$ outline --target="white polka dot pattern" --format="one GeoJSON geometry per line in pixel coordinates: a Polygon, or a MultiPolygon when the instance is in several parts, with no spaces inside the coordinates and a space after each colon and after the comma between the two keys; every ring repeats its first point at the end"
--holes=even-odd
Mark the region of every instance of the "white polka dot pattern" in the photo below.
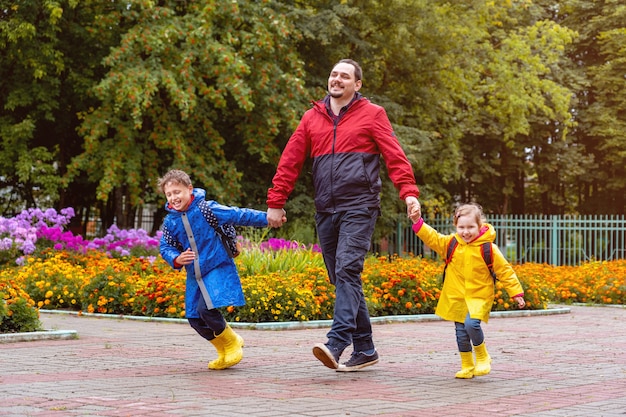
{"type": "Polygon", "coordinates": [[[208,203],[205,199],[198,204],[201,212],[207,221],[216,231],[226,251],[231,258],[235,257],[239,254],[239,250],[237,246],[237,235],[235,227],[231,224],[225,224],[220,226],[217,218],[210,208],[208,203]]]}

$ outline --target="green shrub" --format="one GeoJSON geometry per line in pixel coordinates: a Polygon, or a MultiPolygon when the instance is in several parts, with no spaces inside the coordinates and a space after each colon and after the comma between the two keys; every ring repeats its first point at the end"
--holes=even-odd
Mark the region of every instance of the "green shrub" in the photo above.
{"type": "Polygon", "coordinates": [[[22,290],[11,281],[2,281],[0,284],[0,333],[8,333],[29,332],[41,330],[41,323],[39,320],[39,313],[35,306],[35,302],[22,290]]]}

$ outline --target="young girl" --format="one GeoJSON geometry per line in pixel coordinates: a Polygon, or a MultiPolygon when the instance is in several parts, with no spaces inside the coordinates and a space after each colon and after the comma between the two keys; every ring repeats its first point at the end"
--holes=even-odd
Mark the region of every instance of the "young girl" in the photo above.
{"type": "Polygon", "coordinates": [[[409,216],[413,222],[413,230],[422,241],[445,259],[449,243],[455,237],[458,244],[446,269],[443,286],[435,313],[444,319],[455,322],[457,344],[461,359],[461,370],[455,374],[455,378],[468,378],[488,374],[491,369],[491,358],[486,349],[480,321],[487,323],[494,299],[494,280],[482,256],[481,247],[485,242],[491,242],[494,270],[497,278],[509,295],[522,309],[525,305],[523,289],[515,273],[494,242],[496,233],[492,226],[486,222],[481,207],[476,204],[464,204],[456,209],[453,222],[456,229],[456,235],[442,235],[422,221],[420,207],[416,206],[409,216]],[[472,346],[476,356],[476,362],[473,357],[472,346]]]}
{"type": "Polygon", "coordinates": [[[212,343],[217,350],[218,358],[208,363],[208,369],[224,369],[239,363],[243,356],[243,339],[228,326],[218,307],[240,306],[245,303],[239,276],[233,259],[229,257],[215,229],[208,221],[209,216],[220,225],[227,223],[235,225],[263,227],[267,225],[266,212],[250,209],[224,206],[214,201],[205,201],[205,190],[193,188],[190,178],[183,170],[170,170],[159,181],[159,187],[168,199],[164,207],[168,212],[162,227],[163,233],[160,243],[160,255],[175,269],[186,268],[187,274],[185,297],[185,313],[190,325],[201,336],[212,343]]]}

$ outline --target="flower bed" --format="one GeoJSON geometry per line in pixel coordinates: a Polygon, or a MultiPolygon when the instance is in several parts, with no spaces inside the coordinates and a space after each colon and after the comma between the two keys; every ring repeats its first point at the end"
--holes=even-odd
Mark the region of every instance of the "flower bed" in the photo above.
{"type": "MultiPolygon", "coordinates": [[[[13,253],[12,263],[6,252],[0,275],[0,332],[29,331],[38,326],[37,309],[61,309],[87,312],[177,318],[185,317],[184,303],[185,273],[174,270],[158,256],[158,239],[137,231],[121,231],[114,227],[105,238],[90,242],[62,230],[62,225],[52,226],[45,222],[34,227],[35,233],[20,233],[33,237],[32,245],[14,244],[2,250],[13,253]]],[[[227,320],[245,322],[272,322],[322,320],[333,318],[334,290],[329,282],[321,255],[316,247],[307,247],[279,239],[270,239],[259,243],[245,241],[245,251],[236,259],[247,304],[239,308],[229,307],[224,312],[227,320]]],[[[556,267],[544,264],[513,265],[525,291],[527,309],[545,309],[548,302],[573,303],[626,304],[626,260],[607,262],[589,262],[576,267],[556,267]]],[[[372,256],[367,258],[362,276],[365,295],[372,316],[433,313],[439,296],[442,267],[440,262],[417,257],[393,258],[372,256]]],[[[512,310],[516,308],[498,283],[493,311],[512,310]]],[[[0,221],[0,238],[7,234],[0,221]]]]}

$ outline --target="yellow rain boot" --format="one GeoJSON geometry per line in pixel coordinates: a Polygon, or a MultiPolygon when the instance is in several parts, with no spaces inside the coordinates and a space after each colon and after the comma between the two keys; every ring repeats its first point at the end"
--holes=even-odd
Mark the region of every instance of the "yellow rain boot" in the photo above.
{"type": "Polygon", "coordinates": [[[490,373],[491,369],[491,358],[487,351],[485,346],[485,342],[477,346],[474,346],[476,357],[476,364],[474,370],[474,375],[477,376],[486,375],[490,373]]]}
{"type": "Polygon", "coordinates": [[[224,360],[225,356],[223,338],[216,338],[209,341],[214,345],[218,355],[218,358],[214,360],[209,362],[208,369],[224,369],[224,360]]]}
{"type": "Polygon", "coordinates": [[[235,333],[228,325],[223,332],[218,336],[210,341],[214,346],[218,354],[218,358],[208,363],[208,368],[216,370],[224,369],[235,365],[240,362],[243,356],[243,350],[241,349],[244,345],[244,341],[242,337],[235,333]],[[239,352],[237,354],[237,347],[239,352]]]}
{"type": "Polygon", "coordinates": [[[460,371],[458,371],[455,375],[456,378],[464,379],[468,379],[473,378],[474,374],[474,368],[475,370],[473,351],[467,352],[460,352],[461,362],[462,367],[460,371]]]}

